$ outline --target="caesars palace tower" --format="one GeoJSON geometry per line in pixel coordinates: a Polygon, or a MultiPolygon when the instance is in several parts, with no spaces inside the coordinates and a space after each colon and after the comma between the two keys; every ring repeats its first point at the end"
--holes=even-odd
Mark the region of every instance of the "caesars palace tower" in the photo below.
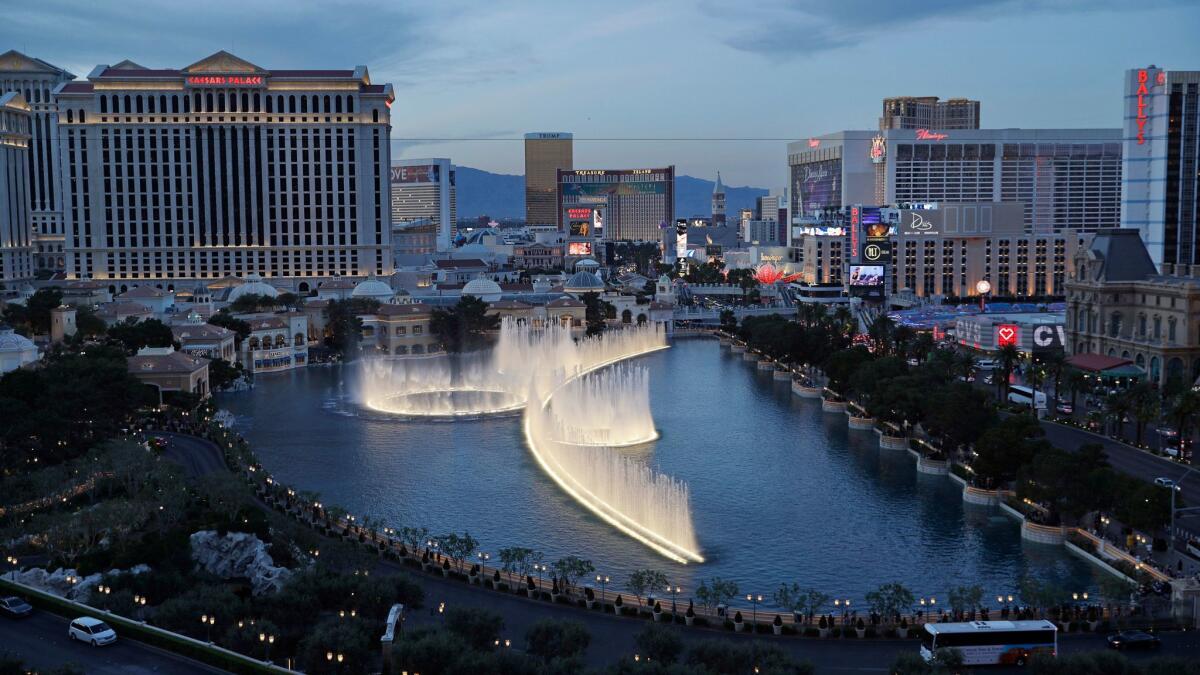
{"type": "Polygon", "coordinates": [[[84,81],[65,82],[56,88],[67,276],[76,279],[151,280],[207,279],[255,274],[299,280],[389,274],[393,269],[388,191],[390,110],[394,97],[391,85],[372,84],[365,66],[344,70],[267,70],[222,51],[181,69],[149,69],[131,62],[97,66],[84,81]]]}

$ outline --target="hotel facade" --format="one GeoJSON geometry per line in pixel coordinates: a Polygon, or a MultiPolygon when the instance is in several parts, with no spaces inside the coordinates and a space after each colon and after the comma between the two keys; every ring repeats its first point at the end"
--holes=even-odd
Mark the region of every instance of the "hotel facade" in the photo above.
{"type": "Polygon", "coordinates": [[[148,69],[131,62],[96,67],[85,82],[67,82],[56,89],[66,240],[66,273],[72,279],[155,281],[200,280],[254,274],[305,284],[334,276],[386,275],[393,271],[389,193],[391,85],[373,85],[364,65],[351,70],[267,70],[223,51],[180,70],[148,69]]]}
{"type": "Polygon", "coordinates": [[[788,144],[790,202],[789,211],[794,226],[801,219],[854,204],[879,205],[1012,202],[1024,204],[1023,227],[1028,234],[1048,234],[1069,230],[1091,232],[1120,226],[1122,156],[1121,129],[968,129],[945,131],[926,129],[889,129],[880,131],[844,131],[788,144]]]}
{"type": "Polygon", "coordinates": [[[52,93],[59,84],[75,79],[74,75],[63,69],[36,58],[11,50],[0,55],[0,95],[9,92],[19,93],[29,107],[31,118],[28,151],[25,155],[30,222],[34,249],[34,263],[38,269],[56,271],[65,269],[65,241],[62,206],[63,202],[58,155],[55,144],[57,134],[57,103],[52,93]]]}
{"type": "Polygon", "coordinates": [[[32,233],[30,219],[30,189],[27,171],[27,157],[30,144],[32,115],[29,106],[19,92],[0,92],[0,283],[29,279],[34,274],[32,233]]]}

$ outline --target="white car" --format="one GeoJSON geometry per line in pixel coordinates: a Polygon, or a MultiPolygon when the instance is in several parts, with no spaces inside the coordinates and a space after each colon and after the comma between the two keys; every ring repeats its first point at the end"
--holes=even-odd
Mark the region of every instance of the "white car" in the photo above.
{"type": "Polygon", "coordinates": [[[81,617],[72,621],[69,626],[68,633],[69,639],[73,641],[81,641],[96,647],[110,644],[116,641],[117,635],[114,630],[101,620],[90,617],[81,617]]]}
{"type": "Polygon", "coordinates": [[[1173,488],[1181,491],[1181,487],[1177,485],[1174,480],[1166,477],[1159,477],[1154,480],[1154,484],[1158,486],[1169,488],[1173,488]]]}

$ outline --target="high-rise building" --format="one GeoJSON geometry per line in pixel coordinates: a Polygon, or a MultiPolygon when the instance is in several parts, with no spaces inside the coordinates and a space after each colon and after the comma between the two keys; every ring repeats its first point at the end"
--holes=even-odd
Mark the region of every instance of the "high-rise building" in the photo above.
{"type": "Polygon", "coordinates": [[[1124,105],[1123,172],[1121,218],[1123,226],[1139,230],[1153,262],[1161,268],[1163,264],[1188,266],[1200,263],[1200,248],[1197,241],[1197,214],[1200,204],[1200,71],[1168,71],[1153,66],[1129,70],[1125,74],[1124,105]]]}
{"type": "Polygon", "coordinates": [[[21,93],[32,114],[32,136],[26,157],[33,239],[36,250],[35,264],[39,269],[61,271],[65,266],[61,179],[58,154],[54,146],[54,140],[57,136],[57,105],[51,91],[60,83],[72,80],[76,77],[63,69],[38,59],[11,50],[0,55],[0,95],[9,90],[21,93]]]}
{"type": "Polygon", "coordinates": [[[222,51],[182,69],[148,69],[131,64],[97,66],[86,80],[58,86],[59,146],[64,185],[67,273],[70,278],[137,280],[207,279],[248,274],[295,279],[298,290],[308,290],[311,279],[391,273],[393,267],[389,199],[391,85],[371,83],[366,66],[343,70],[268,70],[222,51]]]}
{"type": "Polygon", "coordinates": [[[573,134],[565,132],[537,132],[524,134],[526,224],[541,226],[559,224],[556,192],[559,169],[570,171],[573,167],[573,134]]]}
{"type": "Polygon", "coordinates": [[[892,129],[881,131],[844,131],[792,143],[788,145],[791,197],[789,208],[793,226],[800,219],[853,204],[1022,202],[1025,228],[1028,234],[1047,234],[1069,230],[1088,232],[1119,227],[1122,160],[1120,129],[991,129],[943,131],[892,129]]]}
{"type": "Polygon", "coordinates": [[[431,253],[435,251],[448,251],[452,246],[457,220],[455,169],[448,158],[392,160],[390,176],[390,199],[393,234],[408,239],[430,240],[429,250],[414,250],[413,246],[402,247],[409,253],[431,253]]]}
{"type": "Polygon", "coordinates": [[[675,167],[671,166],[663,168],[620,170],[558,170],[558,228],[570,238],[602,238],[606,240],[659,241],[663,225],[674,222],[675,167]],[[575,211],[591,210],[590,218],[575,219],[575,211]],[[580,233],[585,223],[589,229],[587,233],[580,233]]]}
{"type": "Polygon", "coordinates": [[[28,174],[28,155],[31,149],[32,119],[31,108],[20,92],[0,93],[0,283],[32,278],[34,274],[33,245],[31,222],[31,189],[28,174]]]}
{"type": "Polygon", "coordinates": [[[883,99],[883,114],[879,121],[879,129],[918,129],[951,130],[976,129],[980,128],[980,101],[965,99],[950,99],[942,101],[935,97],[893,97],[883,99]]]}
{"type": "Polygon", "coordinates": [[[726,215],[726,192],[718,170],[717,176],[712,195],[711,216],[711,226],[724,226],[727,224],[726,215]]]}

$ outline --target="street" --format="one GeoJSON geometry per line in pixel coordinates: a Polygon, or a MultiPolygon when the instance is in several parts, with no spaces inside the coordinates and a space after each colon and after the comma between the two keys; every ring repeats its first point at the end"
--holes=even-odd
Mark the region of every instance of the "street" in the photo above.
{"type": "Polygon", "coordinates": [[[119,637],[117,642],[108,646],[96,648],[67,639],[68,620],[38,609],[32,617],[22,620],[0,619],[0,652],[8,651],[23,659],[27,667],[45,670],[73,663],[90,675],[137,675],[153,673],[188,674],[205,674],[225,672],[172,653],[119,637]]]}

